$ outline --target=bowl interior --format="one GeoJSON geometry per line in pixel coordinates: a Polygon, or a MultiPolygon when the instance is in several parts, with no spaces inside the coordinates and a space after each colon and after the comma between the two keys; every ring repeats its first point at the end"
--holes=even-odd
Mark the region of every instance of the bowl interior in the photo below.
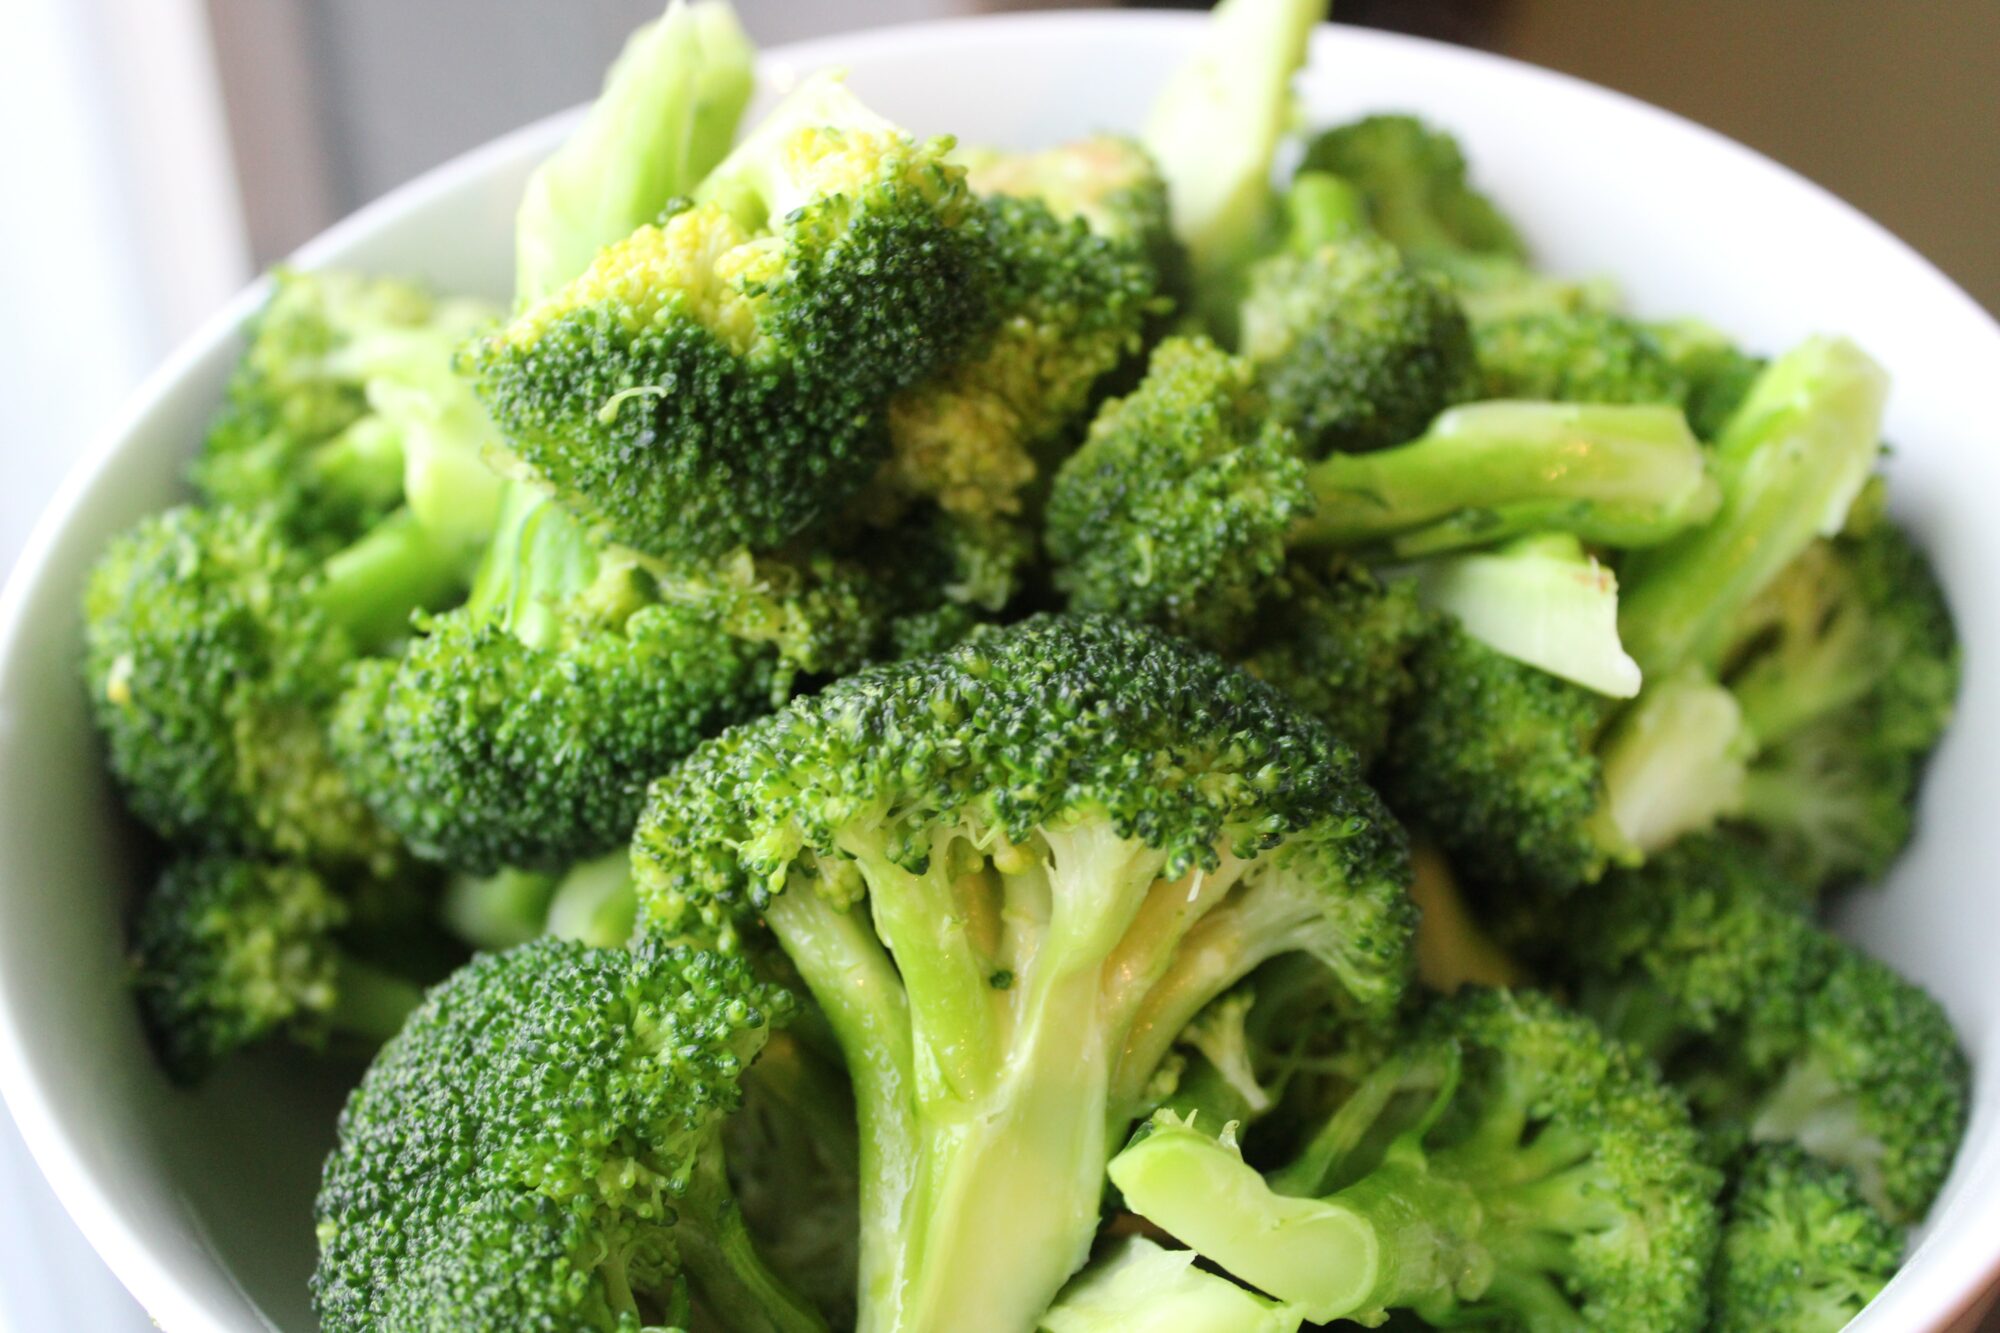
{"type": "MultiPolygon", "coordinates": [[[[1641,313],[1701,315],[1756,347],[1773,350],[1816,330],[1851,332],[1895,374],[1889,417],[1897,507],[1924,537],[1951,591],[1966,645],[1967,681],[1959,723],[1932,767],[1918,840],[1886,890],[1851,904],[1843,925],[1869,948],[1930,986],[1953,1010],[1979,1071],[1974,1123],[1953,1178],[1912,1261],[1857,1329],[1939,1328],[1984,1285],[2000,1249],[2000,974],[1985,959],[2000,930],[2000,899],[1987,887],[2000,839],[1980,767],[2000,742],[2000,598],[1986,592],[1985,575],[2000,567],[2000,532],[1978,498],[2000,492],[2000,457],[1985,396],[2000,374],[2000,328],[1917,255],[1827,194],[1714,134],[1615,94],[1512,62],[1402,37],[1327,27],[1318,33],[1301,91],[1315,123],[1377,109],[1417,110],[1459,133],[1480,179],[1517,216],[1541,255],[1566,272],[1615,274],[1641,313]]],[[[143,859],[106,783],[77,679],[76,593],[108,535],[181,494],[179,475],[218,399],[255,291],[235,303],[158,373],[105,447],[79,462],[0,603],[0,1014],[0,1080],[32,1149],[88,1235],[162,1325],[174,1333],[313,1328],[304,1285],[314,1257],[309,1205],[338,1104],[354,1073],[277,1053],[244,1062],[195,1095],[172,1091],[153,1070],[122,987],[120,919],[143,859]]],[[[1025,148],[1098,129],[1133,130],[1158,82],[1200,32],[1189,16],[1072,13],[925,25],[778,49],[763,62],[767,90],[821,65],[846,64],[861,95],[916,130],[1025,148]]],[[[504,299],[511,272],[511,216],[524,176],[562,133],[562,117],[492,144],[374,205],[309,246],[300,260],[422,275],[443,288],[504,299]]]]}

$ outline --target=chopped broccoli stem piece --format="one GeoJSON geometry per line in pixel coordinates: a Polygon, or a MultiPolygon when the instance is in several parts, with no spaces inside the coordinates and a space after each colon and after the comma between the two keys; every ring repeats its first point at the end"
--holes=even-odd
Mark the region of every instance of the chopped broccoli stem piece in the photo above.
{"type": "Polygon", "coordinates": [[[1058,1302],[1040,1317],[1039,1333],[1296,1333],[1305,1317],[1302,1311],[1260,1295],[1196,1267],[1193,1251],[1166,1249],[1141,1236],[1124,1240],[1078,1275],[1064,1290],[1058,1302]]]}

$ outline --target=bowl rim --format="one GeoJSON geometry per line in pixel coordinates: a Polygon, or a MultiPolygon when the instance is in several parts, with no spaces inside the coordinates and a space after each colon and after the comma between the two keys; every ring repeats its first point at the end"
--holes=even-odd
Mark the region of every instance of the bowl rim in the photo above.
{"type": "MultiPolygon", "coordinates": [[[[119,1205],[117,1185],[89,1165],[38,1074],[23,1034],[24,1015],[0,1003],[0,1094],[35,1162],[86,1239],[152,1318],[174,1333],[220,1332],[224,1326],[180,1273],[161,1259],[119,1205]]],[[[29,631],[34,598],[55,548],[91,492],[192,369],[235,336],[269,291],[269,274],[259,276],[186,335],[136,387],[111,422],[82,449],[34,523],[0,594],[0,696],[29,631]]],[[[1584,103],[1607,99],[1632,115],[1702,142],[1704,148],[1776,177],[1821,209],[1836,211],[1935,283],[1937,297],[1958,303],[2000,343],[2000,322],[1919,250],[1829,189],[1715,129],[1621,91],[1516,58],[1426,38],[1334,23],[1321,25],[1312,36],[1312,63],[1319,63],[1331,42],[1361,50],[1398,48],[1448,69],[1455,61],[1553,85],[1584,103]]],[[[966,29],[1044,29],[1057,41],[1088,40],[1093,28],[1152,29],[1184,37],[1198,31],[1206,16],[1189,12],[1082,9],[957,16],[852,31],[774,46],[758,55],[759,89],[783,88],[804,69],[917,51],[940,40],[962,39],[966,29]]],[[[1911,1254],[1895,1285],[1898,1326],[1945,1330],[1978,1308],[2000,1278],[2000,1146],[1987,1163],[1958,1182],[1959,1213],[1911,1254]],[[1905,1274],[1924,1278],[1921,1289],[1900,1280],[1905,1274]]],[[[298,248],[283,263],[304,268],[321,267],[400,217],[487,174],[499,164],[550,152],[586,109],[581,105],[548,115],[459,154],[358,208],[298,248]]],[[[1856,1329],[1887,1328],[1879,1301],[1854,1323],[1856,1329]]]]}

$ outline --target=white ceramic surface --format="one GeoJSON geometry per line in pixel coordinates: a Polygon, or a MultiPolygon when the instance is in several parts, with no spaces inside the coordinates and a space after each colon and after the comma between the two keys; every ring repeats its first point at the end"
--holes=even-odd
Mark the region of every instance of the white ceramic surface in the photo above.
{"type": "MultiPolygon", "coordinates": [[[[2000,936],[2000,829],[1988,756],[2000,749],[1999,526],[1987,512],[2000,487],[2000,441],[1989,399],[2000,374],[2000,328],[1923,259],[1833,197],[1721,137],[1617,94],[1501,59],[1392,35],[1331,28],[1319,32],[1301,89],[1316,123],[1372,109],[1417,109],[1459,133],[1482,181],[1521,222],[1540,253],[1563,271],[1615,273],[1644,314],[1698,313],[1763,349],[1821,330],[1855,334],[1896,376],[1889,418],[1898,509],[1922,533],[1952,593],[1966,645],[1967,683],[1958,725],[1933,766],[1919,839],[1885,892],[1855,904],[1844,923],[1859,941],[1935,989],[1957,1019],[1978,1070],[1974,1121],[1955,1173],[1910,1264],[1855,1327],[1880,1333],[1944,1329],[1986,1285],[2000,1260],[2000,976],[1990,957],[2000,936]]],[[[120,911],[135,887],[133,842],[105,783],[77,679],[77,587],[109,534],[179,494],[179,476],[223,387],[255,289],[231,305],[155,374],[117,430],[76,467],[0,600],[0,1084],[33,1152],[84,1231],[169,1333],[312,1329],[304,1285],[313,1253],[308,1203],[344,1084],[351,1075],[279,1054],[242,1065],[194,1096],[170,1090],[151,1067],[120,983],[120,911]]],[[[865,98],[917,130],[1026,147],[1099,128],[1133,129],[1161,77],[1201,34],[1188,15],[1063,14],[984,19],[889,30],[780,49],[763,62],[767,86],[823,64],[846,64],[865,98]]],[[[565,128],[562,117],[512,135],[389,196],[308,246],[299,260],[418,274],[445,288],[501,298],[508,279],[510,218],[523,177],[565,128]]]]}

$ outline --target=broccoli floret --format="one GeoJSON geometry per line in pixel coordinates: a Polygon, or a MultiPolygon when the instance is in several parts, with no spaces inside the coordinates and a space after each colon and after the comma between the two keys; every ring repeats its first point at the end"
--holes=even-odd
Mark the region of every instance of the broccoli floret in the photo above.
{"type": "Polygon", "coordinates": [[[1353,749],[1365,770],[1371,768],[1385,747],[1394,713],[1415,683],[1408,660],[1430,630],[1434,619],[1418,601],[1416,585],[1408,580],[1385,582],[1357,563],[1341,560],[1322,566],[1293,561],[1282,576],[1282,595],[1270,597],[1235,656],[1246,671],[1276,686],[1353,749]]]}
{"type": "Polygon", "coordinates": [[[1715,450],[1723,499],[1714,519],[1659,546],[1626,554],[1619,570],[1619,641],[1643,673],[1640,695],[1625,707],[1491,650],[1449,625],[1420,650],[1413,667],[1419,681],[1395,727],[1381,782],[1392,806],[1427,830],[1456,861],[1481,867],[1482,889],[1561,891],[1596,878],[1608,864],[1657,850],[1744,807],[1752,787],[1748,774],[1758,737],[1733,692],[1718,682],[1740,619],[1827,524],[1838,530],[1878,451],[1883,382],[1880,370],[1851,344],[1814,339],[1772,364],[1715,450]]]}
{"type": "Polygon", "coordinates": [[[507,866],[549,870],[603,854],[629,837],[647,783],[704,736],[779,703],[799,682],[849,670],[867,660],[886,631],[889,608],[875,580],[826,557],[754,560],[746,554],[672,569],[646,566],[630,553],[601,545],[561,505],[524,486],[517,490],[467,606],[432,620],[401,658],[365,663],[341,704],[332,735],[342,765],[369,804],[418,854],[479,875],[507,866]]]}
{"type": "Polygon", "coordinates": [[[656,783],[634,844],[644,915],[669,934],[740,940],[752,919],[767,923],[837,1032],[854,1082],[863,1143],[861,1324],[877,1329],[1028,1328],[1085,1257],[1096,1225],[1107,1151],[1136,1113],[1177,1036],[1206,1003],[1270,956],[1312,953],[1368,1013],[1387,1010],[1406,984],[1409,928],[1401,837],[1337,741],[1267,687],[1180,642],[1126,621],[1038,617],[1005,630],[983,629],[946,655],[868,670],[706,743],[656,783]]]}
{"type": "MultiPolygon", "coordinates": [[[[1274,414],[1292,425],[1310,456],[1377,449],[1417,438],[1436,415],[1451,403],[1474,396],[1473,346],[1464,315],[1444,284],[1409,267],[1392,245],[1365,234],[1299,254],[1281,253],[1253,266],[1241,315],[1240,353],[1254,364],[1274,414]]],[[[1488,394],[1487,397],[1555,397],[1559,394],[1488,394]]]]}
{"type": "Polygon", "coordinates": [[[1968,1089],[1965,1057],[1940,1006],[1923,991],[1819,929],[1799,908],[1804,895],[1751,846],[1714,835],[1687,840],[1637,870],[1620,872],[1543,916],[1535,933],[1548,954],[1542,966],[1569,985],[1580,1006],[1612,1032],[1643,1050],[1682,1085],[1721,1154],[1742,1139],[1789,1142],[1854,1170],[1866,1196],[1896,1222],[1916,1221],[1941,1186],[1965,1124],[1968,1089]]]}
{"type": "Polygon", "coordinates": [[[1895,1273],[1902,1257],[1903,1236],[1862,1197],[1851,1173],[1785,1145],[1764,1145],[1751,1152],[1726,1201],[1722,1235],[1711,1290],[1711,1328],[1720,1333],[1834,1333],[1855,1318],[1895,1273]]]}
{"type": "Polygon", "coordinates": [[[178,1083],[197,1083],[231,1053],[278,1034],[314,1046],[336,1036],[374,1045],[391,1037],[422,996],[414,985],[354,956],[339,940],[355,914],[319,873],[299,864],[208,853],[174,861],[148,895],[133,925],[131,950],[134,986],[149,1035],[165,1069],[178,1083]]]}
{"type": "Polygon", "coordinates": [[[1469,992],[1434,1004],[1398,1051],[1360,1081],[1301,1154],[1265,1178],[1244,1162],[1230,1129],[1158,1115],[1113,1162],[1109,1174],[1131,1208],[1234,1276],[1305,1311],[1308,1319],[1380,1322],[1391,1309],[1408,1309],[1434,1325],[1496,1321],[1536,1328],[1700,1329],[1705,1313],[1708,1268],[1716,1239],[1716,1173],[1704,1164],[1684,1105],[1635,1055],[1536,993],[1469,992]]]}
{"type": "Polygon", "coordinates": [[[1909,838],[1913,797],[1922,765],[1951,718],[1960,674],[1960,653],[1952,615],[1926,558],[1879,509],[1878,496],[1871,490],[1840,536],[1811,544],[1740,617],[1726,677],[1763,749],[1749,774],[1739,823],[1778,857],[1792,877],[1814,890],[1880,877],[1909,838]]]}
{"type": "Polygon", "coordinates": [[[1685,405],[1690,424],[1701,439],[1716,440],[1767,364],[1765,360],[1745,352],[1720,332],[1698,320],[1678,320],[1650,325],[1649,332],[1668,358],[1675,371],[1687,388],[1685,405]]]}
{"type": "Polygon", "coordinates": [[[620,542],[657,556],[714,556],[739,545],[772,548],[841,508],[889,452],[885,412],[889,398],[951,360],[991,320],[991,245],[961,170],[945,161],[946,141],[918,143],[859,104],[834,78],[805,83],[698,186],[693,199],[606,248],[568,285],[532,303],[470,354],[481,394],[519,457],[620,542]]]}
{"type": "Polygon", "coordinates": [[[1489,198],[1469,185],[1466,162],[1454,137],[1409,115],[1374,115],[1320,132],[1308,145],[1299,170],[1329,173],[1351,183],[1365,200],[1368,219],[1374,230],[1411,256],[1420,260],[1467,256],[1500,261],[1525,261],[1527,251],[1514,227],[1489,198]]]}
{"type": "Polygon", "coordinates": [[[741,963],[709,953],[645,943],[628,952],[543,940],[477,959],[433,991],[377,1058],[343,1111],[316,1205],[321,1257],[312,1285],[316,1311],[330,1333],[387,1326],[468,1330],[567,1329],[635,1330],[685,1302],[683,1281],[718,1327],[731,1330],[818,1330],[826,1326],[756,1256],[728,1182],[721,1126],[740,1104],[740,1082],[773,1026],[787,1022],[794,1005],[784,989],[756,981],[741,963]]]}
{"type": "Polygon", "coordinates": [[[1647,326],[1618,315],[1593,312],[1525,314],[1483,323],[1474,332],[1480,397],[1616,404],[1660,404],[1687,408],[1691,389],[1671,357],[1647,326]]]}
{"type": "Polygon", "coordinates": [[[1497,541],[1524,531],[1571,531],[1588,540],[1634,545],[1666,539],[1711,514],[1716,498],[1699,447],[1673,408],[1513,403],[1480,404],[1448,410],[1419,439],[1395,448],[1304,462],[1295,432],[1271,416],[1249,365],[1203,340],[1170,339],[1155,351],[1146,378],[1134,392],[1099,411],[1085,443],[1057,473],[1045,537],[1058,585],[1078,610],[1109,611],[1166,625],[1222,650],[1233,646],[1292,551],[1383,548],[1407,555],[1497,541]]]}
{"type": "MultiPolygon", "coordinates": [[[[344,272],[277,269],[271,297],[247,329],[248,345],[232,377],[223,411],[211,428],[191,476],[205,500],[266,516],[290,539],[318,553],[351,543],[405,500],[406,480],[419,492],[434,484],[430,473],[441,470],[458,482],[453,499],[461,511],[489,511],[496,482],[480,459],[492,440],[491,428],[450,369],[458,345],[498,315],[479,302],[438,299],[407,281],[344,272]]],[[[477,536],[479,514],[466,520],[477,536]]]]}
{"type": "Polygon", "coordinates": [[[1196,1266],[1193,1251],[1169,1250],[1142,1236],[1123,1240],[1078,1275],[1036,1325],[1038,1333],[1296,1333],[1304,1319],[1303,1311],[1257,1294],[1196,1266]]]}
{"type": "Polygon", "coordinates": [[[134,811],[162,835],[190,845],[327,861],[381,863],[395,844],[341,779],[325,744],[323,727],[353,656],[406,621],[413,607],[441,600],[460,575],[413,523],[390,519],[345,551],[318,562],[284,540],[270,521],[232,510],[182,507],[149,517],[115,541],[93,570],[84,595],[86,685],[112,764],[134,811]]]}

